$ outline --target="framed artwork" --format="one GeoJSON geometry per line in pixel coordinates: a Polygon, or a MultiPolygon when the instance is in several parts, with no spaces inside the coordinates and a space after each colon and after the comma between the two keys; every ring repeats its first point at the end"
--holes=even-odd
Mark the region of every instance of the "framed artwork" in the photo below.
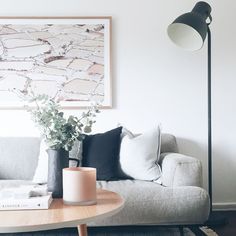
{"type": "Polygon", "coordinates": [[[98,102],[102,108],[111,108],[112,104],[111,77],[111,17],[23,17],[6,17],[0,19],[0,108],[23,108],[23,105],[19,98],[17,91],[27,95],[29,88],[36,94],[46,94],[52,97],[57,97],[60,101],[63,108],[80,108],[87,107],[91,101],[98,102]]]}

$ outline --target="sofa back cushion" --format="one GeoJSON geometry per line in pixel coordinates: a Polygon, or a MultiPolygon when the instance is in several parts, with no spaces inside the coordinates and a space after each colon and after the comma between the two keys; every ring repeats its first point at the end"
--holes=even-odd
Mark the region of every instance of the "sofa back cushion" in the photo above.
{"type": "Polygon", "coordinates": [[[179,152],[177,142],[175,136],[170,134],[164,133],[162,133],[161,136],[161,153],[171,152],[173,153],[177,153],[179,152]]]}
{"type": "MultiPolygon", "coordinates": [[[[39,153],[40,143],[40,138],[34,137],[0,137],[0,179],[15,179],[28,180],[32,180],[37,166],[39,153]]],[[[166,152],[178,152],[178,146],[177,148],[176,138],[172,135],[163,133],[161,137],[161,153],[166,152]]]]}
{"type": "Polygon", "coordinates": [[[0,179],[13,179],[32,180],[37,164],[38,160],[39,150],[40,139],[36,137],[0,137],[0,179]]]}

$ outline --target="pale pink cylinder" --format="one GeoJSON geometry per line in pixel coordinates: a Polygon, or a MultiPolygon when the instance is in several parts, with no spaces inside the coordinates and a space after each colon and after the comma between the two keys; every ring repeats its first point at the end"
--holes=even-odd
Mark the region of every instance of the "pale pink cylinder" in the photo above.
{"type": "Polygon", "coordinates": [[[64,168],[63,171],[63,200],[65,204],[76,205],[89,205],[96,204],[96,168],[84,167],[72,167],[68,168],[64,168]]]}

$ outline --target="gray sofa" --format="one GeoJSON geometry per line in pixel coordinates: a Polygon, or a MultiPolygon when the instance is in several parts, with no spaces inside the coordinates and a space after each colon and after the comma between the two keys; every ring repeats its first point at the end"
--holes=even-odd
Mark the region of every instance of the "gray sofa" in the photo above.
{"type": "MultiPolygon", "coordinates": [[[[207,192],[201,187],[202,183],[202,171],[201,162],[195,158],[184,155],[178,153],[178,149],[175,137],[168,134],[162,134],[161,157],[160,163],[162,170],[162,184],[152,182],[136,180],[102,181],[97,182],[97,187],[111,190],[117,192],[125,198],[125,207],[117,214],[109,218],[91,223],[90,226],[106,226],[139,225],[183,225],[202,224],[207,220],[209,213],[209,197],[207,192]]],[[[32,180],[37,163],[40,142],[40,138],[20,137],[0,137],[0,187],[6,184],[13,183],[20,183],[14,180],[28,181],[32,180]]]]}

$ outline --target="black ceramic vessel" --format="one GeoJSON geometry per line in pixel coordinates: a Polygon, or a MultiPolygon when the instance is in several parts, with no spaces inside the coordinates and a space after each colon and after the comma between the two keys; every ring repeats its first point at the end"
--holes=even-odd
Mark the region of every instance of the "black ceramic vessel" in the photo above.
{"type": "Polygon", "coordinates": [[[63,168],[67,168],[69,165],[69,152],[63,149],[49,149],[47,150],[48,154],[48,181],[47,186],[48,184],[48,191],[53,193],[52,194],[53,198],[60,198],[63,196],[62,177],[62,170],[63,168]]]}

